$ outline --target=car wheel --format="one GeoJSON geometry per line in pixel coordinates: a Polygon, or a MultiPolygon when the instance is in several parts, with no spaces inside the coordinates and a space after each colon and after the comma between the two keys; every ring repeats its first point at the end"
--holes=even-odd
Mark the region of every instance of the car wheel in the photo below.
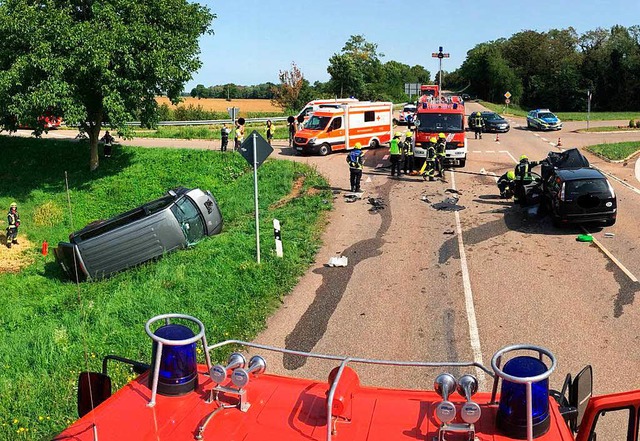
{"type": "Polygon", "coordinates": [[[606,226],[612,226],[616,223],[616,219],[608,219],[610,220],[606,220],[604,224],[606,226]]]}
{"type": "Polygon", "coordinates": [[[369,144],[369,148],[374,149],[379,147],[380,145],[377,139],[371,139],[369,144]]]}
{"type": "Polygon", "coordinates": [[[459,162],[459,167],[465,167],[466,161],[466,157],[465,159],[461,159],[459,162]]]}
{"type": "Polygon", "coordinates": [[[527,123],[527,127],[530,131],[532,128],[532,126],[530,122],[528,120],[527,123]]]}
{"type": "Polygon", "coordinates": [[[331,151],[331,148],[329,144],[325,143],[326,144],[322,144],[319,149],[319,154],[320,156],[324,156],[328,155],[331,151]]]}
{"type": "Polygon", "coordinates": [[[394,125],[398,125],[398,120],[395,118],[393,118],[393,123],[394,125]]]}

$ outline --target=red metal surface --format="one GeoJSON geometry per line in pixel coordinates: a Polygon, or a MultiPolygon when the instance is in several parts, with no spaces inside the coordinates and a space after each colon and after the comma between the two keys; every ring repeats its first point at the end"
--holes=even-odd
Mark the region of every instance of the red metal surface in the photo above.
{"type": "MultiPolygon", "coordinates": [[[[283,441],[326,440],[326,407],[327,383],[265,374],[251,380],[246,388],[248,401],[252,404],[246,413],[235,408],[222,410],[211,420],[204,433],[204,440],[283,441]]],[[[146,407],[151,393],[147,385],[147,373],[128,384],[95,410],[79,420],[54,440],[93,440],[93,425],[96,424],[99,441],[146,440],[193,440],[204,417],[217,408],[215,403],[207,404],[206,400],[213,385],[208,376],[204,375],[206,368],[200,365],[200,385],[196,391],[180,397],[159,396],[155,408],[146,407]]],[[[434,391],[397,390],[361,387],[355,378],[351,378],[350,385],[342,393],[344,406],[341,419],[336,424],[337,432],[333,440],[364,441],[431,440],[437,435],[439,425],[434,416],[434,407],[441,399],[434,391]]],[[[489,405],[490,393],[478,393],[473,398],[482,408],[482,418],[476,425],[478,441],[507,441],[512,439],[497,433],[495,423],[496,405],[489,405]]],[[[551,429],[538,441],[573,441],[572,434],[558,413],[556,403],[551,399],[551,429]]],[[[458,408],[464,400],[456,394],[450,398],[458,408]]],[[[221,401],[228,404],[236,402],[236,398],[221,396],[221,401]]],[[[450,436],[451,441],[462,439],[450,436]]]]}

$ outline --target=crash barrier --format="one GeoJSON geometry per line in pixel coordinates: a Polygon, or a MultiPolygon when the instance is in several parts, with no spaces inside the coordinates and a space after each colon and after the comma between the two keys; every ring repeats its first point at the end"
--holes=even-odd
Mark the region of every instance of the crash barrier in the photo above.
{"type": "MultiPolygon", "coordinates": [[[[203,125],[217,125],[225,123],[228,124],[233,124],[234,121],[231,119],[221,119],[217,120],[208,120],[186,121],[161,121],[156,124],[159,126],[180,126],[203,125]]],[[[267,120],[271,120],[272,122],[283,121],[287,121],[288,117],[284,116],[280,117],[272,117],[250,118],[245,118],[245,123],[258,123],[262,122],[266,123],[267,120]]],[[[136,121],[132,122],[127,122],[126,125],[131,126],[140,126],[142,122],[136,121]]]]}

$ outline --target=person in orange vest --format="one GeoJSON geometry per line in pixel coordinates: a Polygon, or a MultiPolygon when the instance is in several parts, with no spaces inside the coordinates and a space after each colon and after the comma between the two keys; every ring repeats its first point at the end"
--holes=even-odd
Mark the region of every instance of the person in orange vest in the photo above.
{"type": "Polygon", "coordinates": [[[6,230],[6,244],[7,248],[11,248],[13,244],[18,244],[17,238],[18,230],[20,223],[20,219],[19,215],[17,211],[17,205],[15,202],[11,202],[7,218],[8,220],[8,226],[6,230]]]}

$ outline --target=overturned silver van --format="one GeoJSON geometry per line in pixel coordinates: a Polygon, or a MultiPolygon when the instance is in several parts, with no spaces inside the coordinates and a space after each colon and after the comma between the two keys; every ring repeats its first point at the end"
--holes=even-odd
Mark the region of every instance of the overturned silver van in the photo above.
{"type": "Polygon", "coordinates": [[[223,220],[216,200],[210,192],[197,189],[188,189],[180,187],[169,191],[165,196],[107,220],[93,222],[82,229],[71,234],[68,242],[60,242],[55,250],[56,259],[70,278],[77,281],[94,280],[105,278],[115,273],[156,258],[177,249],[183,249],[195,244],[207,236],[218,234],[222,230],[223,220]]]}

